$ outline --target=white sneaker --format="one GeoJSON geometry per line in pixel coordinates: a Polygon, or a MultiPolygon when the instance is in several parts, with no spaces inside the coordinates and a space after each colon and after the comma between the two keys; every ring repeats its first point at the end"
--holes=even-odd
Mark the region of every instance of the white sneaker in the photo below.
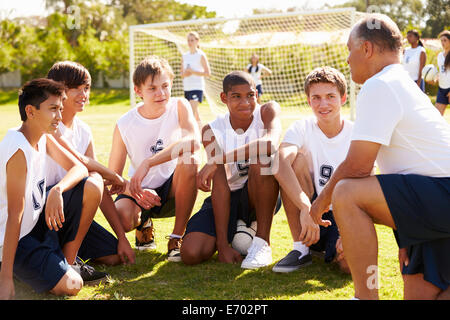
{"type": "Polygon", "coordinates": [[[248,250],[248,253],[245,259],[242,261],[241,268],[248,269],[254,269],[267,266],[272,263],[272,254],[271,249],[267,242],[261,238],[255,236],[250,247],[248,250]]]}

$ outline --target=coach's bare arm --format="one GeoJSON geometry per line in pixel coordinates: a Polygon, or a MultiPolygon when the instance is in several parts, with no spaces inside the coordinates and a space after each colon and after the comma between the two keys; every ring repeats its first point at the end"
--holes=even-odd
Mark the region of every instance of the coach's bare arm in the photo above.
{"type": "Polygon", "coordinates": [[[335,171],[323,190],[311,206],[310,213],[315,223],[325,226],[329,226],[331,222],[327,220],[322,220],[322,215],[329,210],[334,189],[338,182],[341,180],[349,178],[362,178],[370,176],[373,170],[374,164],[381,145],[373,142],[356,140],[351,142],[346,159],[341,163],[335,171]]]}

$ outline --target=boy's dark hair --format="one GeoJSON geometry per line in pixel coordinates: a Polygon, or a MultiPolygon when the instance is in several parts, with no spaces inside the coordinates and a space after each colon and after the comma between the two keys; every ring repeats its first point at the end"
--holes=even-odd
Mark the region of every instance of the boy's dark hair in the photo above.
{"type": "Polygon", "coordinates": [[[160,75],[164,71],[169,73],[171,79],[175,78],[174,77],[174,73],[170,65],[166,59],[156,56],[152,55],[142,60],[136,68],[133,74],[133,81],[134,85],[138,87],[145,83],[145,82],[150,75],[153,80],[156,75],[160,75]]]}
{"type": "Polygon", "coordinates": [[[309,73],[305,80],[304,89],[307,96],[309,96],[309,92],[312,84],[321,83],[330,83],[336,86],[341,96],[342,97],[347,91],[347,84],[344,76],[341,72],[336,69],[331,67],[326,66],[324,67],[315,68],[315,69],[309,73]]]}
{"type": "Polygon", "coordinates": [[[87,84],[91,85],[91,77],[89,71],[82,65],[76,62],[70,61],[62,61],[54,64],[49,71],[47,75],[47,78],[63,83],[68,89],[76,88],[81,85],[87,84]]]}
{"type": "Polygon", "coordinates": [[[46,100],[51,96],[56,96],[60,97],[65,95],[65,86],[61,83],[50,79],[42,78],[38,78],[40,79],[35,79],[28,82],[20,89],[18,101],[19,109],[20,116],[22,121],[26,121],[27,117],[25,109],[27,105],[33,105],[38,109],[40,108],[40,104],[46,100]]]}
{"type": "Polygon", "coordinates": [[[231,90],[232,86],[236,85],[247,84],[251,87],[255,89],[256,89],[255,83],[251,75],[245,72],[241,71],[234,71],[226,75],[223,81],[223,92],[226,94],[231,90]]]}
{"type": "Polygon", "coordinates": [[[397,25],[387,16],[383,14],[369,14],[358,22],[355,27],[356,29],[356,38],[371,42],[372,43],[377,45],[381,51],[387,50],[388,51],[400,52],[402,48],[402,35],[397,25]]]}

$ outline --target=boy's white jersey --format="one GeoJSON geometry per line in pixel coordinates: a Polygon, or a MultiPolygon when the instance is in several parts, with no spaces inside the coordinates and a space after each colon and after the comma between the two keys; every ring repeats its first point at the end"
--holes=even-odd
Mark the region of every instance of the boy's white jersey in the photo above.
{"type": "MultiPolygon", "coordinates": [[[[117,123],[122,139],[126,147],[127,153],[130,160],[130,165],[128,174],[131,178],[143,160],[151,157],[173,143],[177,142],[181,137],[181,129],[179,124],[178,111],[178,98],[170,98],[166,106],[166,111],[159,117],[155,119],[148,119],[143,117],[138,110],[143,104],[139,104],[120,118],[117,123]]],[[[154,189],[161,186],[173,173],[177,164],[177,158],[151,168],[141,184],[143,188],[154,189]]]]}
{"type": "Polygon", "coordinates": [[[444,53],[443,51],[438,54],[438,55],[437,59],[439,71],[439,87],[443,89],[446,89],[450,88],[450,67],[446,70],[444,65],[445,59],[444,53]]]}
{"type": "MultiPolygon", "coordinates": [[[[229,113],[219,116],[213,121],[209,123],[209,125],[213,132],[216,141],[221,150],[225,154],[263,136],[264,134],[264,124],[261,118],[261,106],[257,105],[253,113],[253,121],[246,131],[236,132],[231,126],[229,113]]],[[[247,180],[249,167],[250,163],[252,163],[252,158],[247,161],[228,163],[224,164],[228,183],[230,190],[233,191],[240,189],[244,186],[247,180]]]]}
{"type": "MultiPolygon", "coordinates": [[[[200,72],[204,72],[203,66],[201,62],[203,56],[206,57],[205,53],[202,50],[198,49],[194,54],[189,51],[183,54],[183,67],[185,71],[188,68],[192,69],[192,70],[200,72]]],[[[183,78],[183,83],[184,91],[203,90],[204,92],[205,88],[204,77],[195,75],[191,75],[191,76],[183,78]]]]}
{"type": "Polygon", "coordinates": [[[0,262],[2,258],[1,252],[3,246],[8,214],[7,185],[6,172],[6,166],[11,157],[20,149],[24,152],[27,168],[27,173],[25,189],[25,199],[23,216],[21,224],[19,239],[28,234],[35,226],[45,204],[46,194],[45,166],[46,162],[46,135],[44,134],[38,142],[38,150],[34,149],[22,133],[16,128],[9,130],[4,138],[0,143],[0,243],[0,262]]]}
{"type": "Polygon", "coordinates": [[[336,169],[345,159],[350,145],[353,125],[351,121],[344,119],[344,124],[340,133],[336,136],[332,138],[328,138],[319,127],[315,117],[312,117],[295,121],[286,132],[283,142],[296,145],[308,160],[310,172],[312,174],[316,193],[320,194],[333,173],[336,169]]]}
{"type": "MultiPolygon", "coordinates": [[[[77,117],[76,116],[73,120],[72,128],[68,128],[61,122],[59,123],[58,128],[62,136],[68,140],[76,150],[84,156],[89,145],[93,139],[91,130],[89,126],[77,117]]],[[[67,171],[54,161],[51,157],[47,156],[47,179],[46,177],[47,185],[50,186],[54,185],[57,183],[66,175],[67,171]]]]}

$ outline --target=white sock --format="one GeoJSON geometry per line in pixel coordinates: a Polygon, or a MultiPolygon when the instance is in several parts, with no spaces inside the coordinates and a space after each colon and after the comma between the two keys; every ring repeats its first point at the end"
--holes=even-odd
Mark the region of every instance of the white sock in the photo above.
{"type": "Polygon", "coordinates": [[[293,249],[298,251],[303,255],[301,256],[309,254],[310,250],[308,246],[304,245],[303,243],[299,241],[295,241],[293,244],[293,249]]]}

